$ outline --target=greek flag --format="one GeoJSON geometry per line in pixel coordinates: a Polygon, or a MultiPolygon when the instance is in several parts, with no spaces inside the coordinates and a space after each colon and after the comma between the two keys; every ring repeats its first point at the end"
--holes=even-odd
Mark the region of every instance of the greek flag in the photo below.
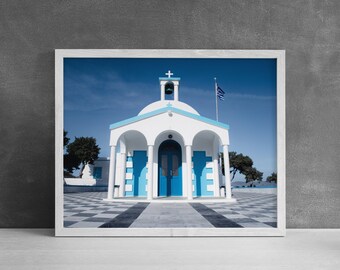
{"type": "Polygon", "coordinates": [[[221,99],[223,102],[224,98],[224,95],[225,93],[218,85],[217,88],[216,94],[220,101],[221,99]]]}

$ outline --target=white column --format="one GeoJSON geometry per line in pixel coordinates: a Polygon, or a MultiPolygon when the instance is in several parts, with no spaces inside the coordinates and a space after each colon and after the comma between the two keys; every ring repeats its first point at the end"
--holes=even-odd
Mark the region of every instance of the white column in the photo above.
{"type": "Polygon", "coordinates": [[[186,154],[187,172],[187,196],[188,200],[192,200],[193,198],[193,192],[192,175],[192,146],[190,145],[186,145],[186,154]]]}
{"type": "Polygon", "coordinates": [[[223,151],[224,165],[225,177],[224,175],[225,180],[226,198],[227,199],[231,199],[231,186],[230,171],[229,154],[228,149],[228,145],[223,145],[223,151]]]}
{"type": "Polygon", "coordinates": [[[179,86],[178,82],[174,82],[174,100],[177,101],[179,100],[179,89],[178,91],[179,86]]]}
{"type": "Polygon", "coordinates": [[[112,147],[111,145],[110,162],[109,172],[108,187],[108,194],[107,198],[108,200],[113,199],[114,190],[115,180],[115,169],[116,147],[114,144],[112,147]]]}
{"type": "Polygon", "coordinates": [[[165,100],[165,83],[162,82],[161,85],[161,100],[165,100]]]}
{"type": "Polygon", "coordinates": [[[214,197],[220,197],[220,187],[219,174],[218,157],[218,151],[216,151],[213,156],[213,167],[214,185],[214,197]]]}
{"type": "Polygon", "coordinates": [[[125,191],[125,186],[126,170],[126,155],[127,157],[126,153],[121,153],[122,170],[121,177],[121,182],[120,180],[121,184],[120,189],[119,188],[120,197],[124,197],[125,191]]]}
{"type": "Polygon", "coordinates": [[[148,145],[148,183],[147,194],[147,198],[148,200],[152,200],[153,198],[153,162],[153,145],[148,145]]]}

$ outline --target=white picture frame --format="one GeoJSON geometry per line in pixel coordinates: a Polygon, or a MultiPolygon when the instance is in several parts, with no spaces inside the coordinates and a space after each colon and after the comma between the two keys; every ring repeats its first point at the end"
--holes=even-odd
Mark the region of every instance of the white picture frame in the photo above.
{"type": "Polygon", "coordinates": [[[55,52],[55,166],[55,236],[86,236],[143,237],[148,236],[167,237],[172,236],[179,237],[188,236],[192,237],[207,236],[284,236],[286,228],[285,185],[286,174],[285,101],[285,50],[129,50],[75,49],[57,49],[55,52]],[[277,173],[278,177],[277,186],[277,228],[65,228],[63,224],[64,208],[64,194],[63,187],[64,183],[63,174],[63,158],[64,102],[64,58],[208,58],[231,59],[276,59],[277,83],[276,87],[277,113],[276,117],[277,121],[277,173]]]}

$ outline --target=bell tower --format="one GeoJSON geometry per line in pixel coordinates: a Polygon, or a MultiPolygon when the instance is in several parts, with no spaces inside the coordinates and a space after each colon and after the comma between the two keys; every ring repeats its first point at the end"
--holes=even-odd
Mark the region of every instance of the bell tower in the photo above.
{"type": "Polygon", "coordinates": [[[180,78],[178,77],[171,77],[173,74],[170,70],[164,74],[168,76],[166,77],[160,77],[159,79],[160,83],[161,95],[161,100],[171,100],[178,101],[179,99],[179,84],[180,78]]]}

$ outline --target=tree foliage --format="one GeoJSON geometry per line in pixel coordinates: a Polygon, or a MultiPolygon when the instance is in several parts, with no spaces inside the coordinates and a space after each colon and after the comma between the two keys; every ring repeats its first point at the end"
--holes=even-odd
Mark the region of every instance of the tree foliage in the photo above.
{"type": "Polygon", "coordinates": [[[266,181],[269,182],[273,182],[277,183],[277,173],[273,172],[270,176],[267,177],[266,181]]]}
{"type": "Polygon", "coordinates": [[[80,169],[79,168],[79,164],[80,166],[81,162],[74,154],[70,154],[68,153],[64,155],[64,170],[70,174],[72,174],[74,170],[80,169]]]}
{"type": "Polygon", "coordinates": [[[82,169],[79,176],[81,176],[85,165],[88,163],[92,164],[98,157],[100,149],[96,143],[96,139],[92,137],[78,137],[80,138],[75,137],[75,140],[69,144],[70,138],[67,137],[67,131],[64,131],[64,147],[66,147],[66,152],[64,155],[64,175],[72,175],[73,171],[79,169],[79,166],[82,165],[82,169]]]}
{"type": "MultiPolygon", "coordinates": [[[[233,180],[237,172],[238,172],[245,175],[245,173],[247,169],[252,167],[253,163],[252,159],[248,156],[244,156],[243,154],[239,154],[236,152],[229,152],[230,171],[231,175],[231,181],[233,180]]],[[[224,160],[223,155],[221,152],[222,168],[222,174],[225,175],[224,168],[224,160]]]]}
{"type": "Polygon", "coordinates": [[[67,134],[68,132],[64,130],[64,138],[63,143],[64,147],[67,146],[70,140],[71,139],[67,137],[67,134]]]}
{"type": "MultiPolygon", "coordinates": [[[[247,183],[249,182],[256,181],[254,180],[262,181],[263,177],[263,173],[259,171],[254,167],[253,166],[253,160],[248,156],[241,153],[239,154],[236,152],[229,152],[230,171],[231,177],[231,181],[233,180],[237,172],[238,173],[244,175],[247,183]]],[[[223,155],[221,152],[222,168],[222,174],[225,175],[224,168],[224,162],[223,155]]]]}
{"type": "Polygon", "coordinates": [[[98,157],[100,150],[99,146],[96,143],[96,139],[92,137],[75,137],[75,140],[71,143],[67,145],[67,152],[72,160],[75,156],[77,160],[78,158],[79,163],[78,165],[82,164],[82,169],[80,175],[81,176],[85,165],[88,164],[93,164],[93,163],[98,157]]]}
{"type": "MultiPolygon", "coordinates": [[[[64,176],[67,177],[71,177],[74,169],[79,169],[80,160],[74,155],[67,153],[65,153],[64,156],[64,176]]],[[[63,139],[64,149],[69,143],[70,139],[71,138],[67,137],[68,132],[64,130],[64,141],[63,139]]]]}
{"type": "Polygon", "coordinates": [[[230,173],[232,174],[231,181],[233,180],[237,172],[244,175],[247,171],[247,170],[253,166],[253,162],[251,158],[248,156],[244,156],[242,153],[238,154],[235,152],[231,152],[229,153],[230,165],[230,173]]]}
{"type": "Polygon", "coordinates": [[[251,167],[246,170],[245,175],[246,183],[251,182],[258,180],[258,181],[262,181],[263,177],[263,173],[259,171],[254,167],[251,167]]]}

